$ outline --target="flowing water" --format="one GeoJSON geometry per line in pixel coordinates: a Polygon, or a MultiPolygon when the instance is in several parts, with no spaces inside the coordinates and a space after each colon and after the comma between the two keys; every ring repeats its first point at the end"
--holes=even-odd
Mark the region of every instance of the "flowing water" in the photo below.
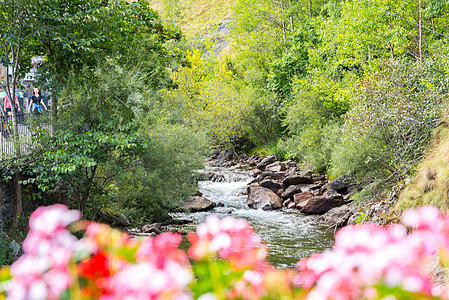
{"type": "Polygon", "coordinates": [[[228,168],[214,168],[213,172],[226,178],[224,182],[201,181],[198,185],[204,197],[216,203],[222,202],[225,207],[218,207],[208,212],[172,214],[175,219],[187,219],[194,222],[186,225],[175,226],[171,229],[181,232],[195,231],[197,225],[205,220],[207,216],[214,214],[220,217],[231,216],[246,219],[269,247],[269,261],[278,268],[293,268],[298,260],[315,252],[321,252],[332,247],[334,240],[334,230],[326,226],[309,222],[311,217],[302,214],[295,210],[286,210],[268,211],[249,209],[246,204],[247,197],[245,193],[247,185],[252,179],[248,175],[248,171],[242,170],[232,170],[228,168]]]}

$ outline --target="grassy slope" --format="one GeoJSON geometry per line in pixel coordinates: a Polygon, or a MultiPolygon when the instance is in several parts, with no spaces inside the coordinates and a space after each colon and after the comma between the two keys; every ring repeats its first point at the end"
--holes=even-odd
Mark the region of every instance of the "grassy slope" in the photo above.
{"type": "MultiPolygon", "coordinates": [[[[208,29],[217,27],[222,22],[232,18],[232,7],[236,0],[181,0],[181,4],[184,9],[183,15],[183,19],[181,23],[181,28],[188,38],[192,38],[204,35],[208,29]]],[[[161,12],[162,7],[161,0],[152,0],[151,4],[154,9],[161,12]]]]}
{"type": "Polygon", "coordinates": [[[425,159],[420,164],[414,179],[404,190],[400,196],[396,208],[400,212],[407,208],[425,205],[433,205],[438,207],[443,211],[449,211],[449,126],[448,122],[444,122],[435,130],[434,137],[434,143],[425,159]]]}

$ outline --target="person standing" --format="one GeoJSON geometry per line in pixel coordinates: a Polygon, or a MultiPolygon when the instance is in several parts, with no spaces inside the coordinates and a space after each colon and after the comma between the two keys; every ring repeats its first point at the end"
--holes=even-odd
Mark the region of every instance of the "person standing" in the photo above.
{"type": "Polygon", "coordinates": [[[39,88],[34,88],[32,94],[31,101],[29,102],[28,111],[29,112],[37,110],[38,113],[42,113],[43,112],[43,108],[45,108],[45,110],[48,110],[43,100],[43,96],[40,93],[39,88]]]}
{"type": "MultiPolygon", "coordinates": [[[[12,116],[11,105],[9,99],[8,101],[8,96],[7,94],[4,98],[4,109],[6,112],[8,116],[12,116]]],[[[21,110],[19,103],[17,94],[15,94],[15,106],[19,113],[21,110]]],[[[12,88],[10,91],[11,95],[13,92],[12,88]]]]}

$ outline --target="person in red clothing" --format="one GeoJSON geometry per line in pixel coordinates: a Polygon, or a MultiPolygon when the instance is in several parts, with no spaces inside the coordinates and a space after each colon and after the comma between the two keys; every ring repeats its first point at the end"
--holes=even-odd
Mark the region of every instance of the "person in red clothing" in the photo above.
{"type": "MultiPolygon", "coordinates": [[[[11,116],[12,114],[10,100],[9,102],[7,94],[4,98],[4,110],[7,112],[8,116],[11,116]]],[[[15,104],[16,110],[17,108],[20,113],[21,109],[19,103],[17,93],[15,96],[15,104]]],[[[10,90],[11,95],[13,92],[12,87],[10,90]]]]}

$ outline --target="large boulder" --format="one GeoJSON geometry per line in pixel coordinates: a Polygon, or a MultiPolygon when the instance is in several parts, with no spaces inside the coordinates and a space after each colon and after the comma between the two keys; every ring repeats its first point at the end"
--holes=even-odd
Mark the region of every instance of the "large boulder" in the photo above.
{"type": "Polygon", "coordinates": [[[279,172],[265,171],[258,175],[257,177],[257,181],[260,182],[265,179],[268,178],[274,180],[283,181],[287,175],[285,172],[279,172]]]}
{"type": "Polygon", "coordinates": [[[328,182],[328,187],[337,191],[342,194],[347,194],[356,189],[356,185],[353,178],[348,175],[343,175],[341,176],[336,178],[328,182]]]}
{"type": "Polygon", "coordinates": [[[276,195],[273,191],[267,188],[261,187],[249,187],[249,192],[247,200],[247,205],[251,208],[256,209],[271,210],[280,209],[282,206],[282,202],[280,197],[276,195]]]}
{"type": "Polygon", "coordinates": [[[302,209],[303,207],[307,202],[309,200],[315,197],[312,192],[303,192],[301,193],[295,194],[293,197],[293,199],[298,209],[302,209]]]}
{"type": "Polygon", "coordinates": [[[275,162],[278,160],[276,154],[275,156],[274,154],[267,157],[266,157],[261,161],[257,164],[256,168],[260,169],[261,170],[265,170],[266,166],[275,162]]]}
{"type": "Polygon", "coordinates": [[[288,186],[300,184],[313,184],[314,182],[312,178],[312,176],[291,175],[285,178],[282,183],[286,186],[288,187],[288,186]]]}
{"type": "Polygon", "coordinates": [[[341,205],[343,206],[336,207],[331,209],[323,215],[320,219],[321,220],[331,224],[333,226],[337,227],[341,227],[347,225],[349,219],[354,213],[354,208],[349,206],[350,205],[341,205]]]}
{"type": "Polygon", "coordinates": [[[296,206],[300,211],[304,213],[315,214],[321,214],[325,213],[331,209],[340,206],[344,204],[344,201],[342,195],[337,193],[334,191],[328,191],[321,196],[315,196],[311,198],[298,202],[296,206]]]}
{"type": "Polygon", "coordinates": [[[286,169],[286,168],[285,164],[278,161],[275,162],[266,166],[265,171],[269,171],[276,172],[285,171],[286,169]]]}
{"type": "Polygon", "coordinates": [[[250,176],[255,177],[259,176],[262,172],[262,171],[258,169],[254,169],[250,171],[249,174],[250,176]]]}
{"type": "Polygon", "coordinates": [[[187,210],[191,212],[195,212],[206,211],[210,210],[216,207],[216,203],[204,197],[198,196],[192,196],[194,197],[190,197],[187,199],[182,207],[183,210],[187,210]]]}
{"type": "Polygon", "coordinates": [[[142,227],[141,231],[144,233],[153,233],[157,235],[162,233],[162,231],[161,224],[157,223],[153,223],[151,224],[147,224],[143,226],[142,227]]]}
{"type": "Polygon", "coordinates": [[[303,192],[309,191],[311,192],[317,190],[319,190],[324,186],[320,184],[299,184],[295,186],[297,186],[300,187],[303,192]]]}
{"type": "Polygon", "coordinates": [[[260,186],[266,188],[270,189],[271,190],[276,193],[283,188],[281,184],[279,182],[269,179],[265,179],[259,183],[260,186]]]}
{"type": "Polygon", "coordinates": [[[296,194],[298,194],[302,192],[302,190],[300,186],[298,185],[291,185],[293,186],[289,186],[284,192],[282,196],[283,200],[286,200],[291,198],[296,194]]]}

